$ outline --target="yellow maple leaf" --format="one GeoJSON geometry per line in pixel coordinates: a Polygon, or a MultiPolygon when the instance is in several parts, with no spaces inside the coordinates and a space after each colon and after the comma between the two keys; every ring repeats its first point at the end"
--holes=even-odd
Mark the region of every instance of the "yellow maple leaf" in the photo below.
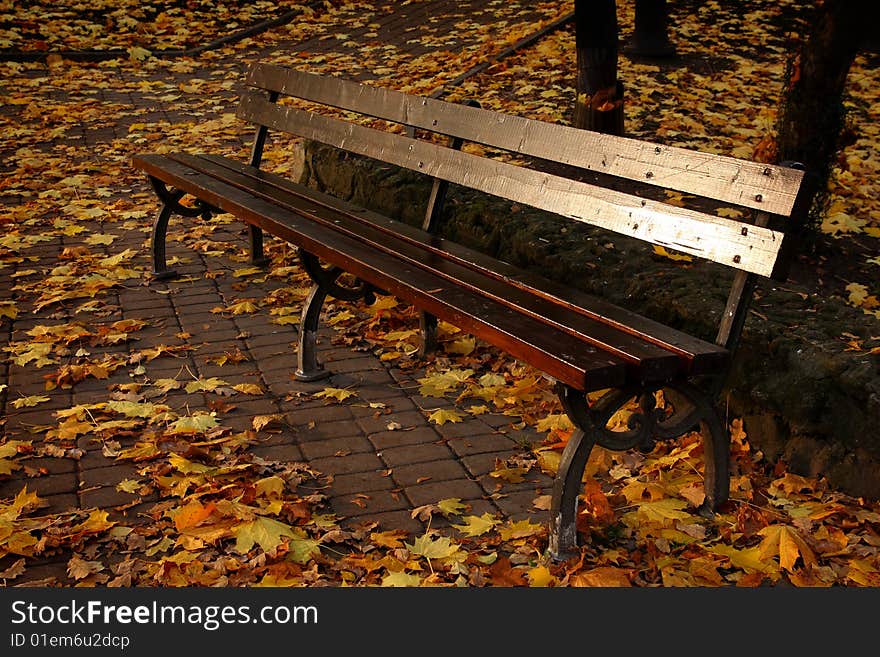
{"type": "Polygon", "coordinates": [[[727,545],[716,545],[706,548],[708,552],[727,557],[734,566],[742,569],[749,573],[759,572],[770,575],[778,575],[778,567],[775,562],[761,557],[761,550],[760,546],[743,549],[737,549],[727,545]]]}
{"type": "Polygon", "coordinates": [[[89,237],[85,240],[85,243],[91,245],[109,245],[116,239],[115,235],[103,233],[104,234],[94,234],[89,237]]]}
{"type": "Polygon", "coordinates": [[[843,234],[860,233],[867,222],[863,219],[859,219],[840,211],[831,213],[824,217],[821,227],[821,231],[834,237],[839,237],[843,234]]]}
{"type": "Polygon", "coordinates": [[[692,515],[681,509],[687,508],[687,503],[682,500],[671,498],[656,500],[639,504],[637,512],[638,517],[643,521],[654,522],[665,524],[669,524],[671,521],[692,519],[692,515]]]}
{"type": "Polygon", "coordinates": [[[272,552],[279,546],[285,537],[292,538],[304,537],[302,531],[276,520],[265,517],[258,517],[251,521],[243,523],[233,530],[236,541],[235,550],[242,554],[249,552],[256,543],[265,552],[272,552]]]}
{"type": "Polygon", "coordinates": [[[152,56],[151,51],[142,47],[134,46],[127,49],[130,59],[137,61],[142,61],[152,56]]]}
{"type": "Polygon", "coordinates": [[[694,260],[691,256],[668,251],[663,246],[657,245],[653,245],[653,252],[657,255],[674,261],[691,262],[694,260]]]}
{"type": "Polygon", "coordinates": [[[457,556],[460,552],[460,546],[449,538],[444,536],[436,536],[426,533],[416,538],[412,544],[406,543],[405,546],[413,554],[424,557],[427,559],[445,559],[457,556]]]}
{"type": "Polygon", "coordinates": [[[256,312],[259,308],[251,301],[246,301],[248,300],[235,303],[225,308],[225,311],[229,312],[234,315],[238,315],[256,312]]]}
{"type": "Polygon", "coordinates": [[[420,587],[422,580],[420,576],[413,574],[409,574],[402,571],[388,573],[381,579],[381,587],[420,587]]]}
{"type": "Polygon", "coordinates": [[[408,535],[408,532],[401,530],[389,530],[381,532],[371,532],[370,537],[371,543],[383,547],[394,549],[405,547],[402,540],[408,535]]]}
{"type": "Polygon", "coordinates": [[[230,385],[226,381],[216,377],[211,377],[207,379],[201,379],[189,382],[184,388],[185,392],[190,393],[202,391],[211,392],[215,391],[220,387],[230,385]]]}
{"type": "Polygon", "coordinates": [[[489,475],[494,478],[501,479],[510,483],[521,483],[524,479],[524,475],[528,473],[530,469],[529,467],[501,467],[489,472],[489,475]]]}
{"type": "Polygon", "coordinates": [[[428,416],[429,421],[436,423],[434,424],[442,425],[448,422],[456,423],[458,422],[462,422],[462,418],[456,410],[444,409],[438,409],[428,416]]]}
{"type": "Polygon", "coordinates": [[[546,566],[540,565],[532,568],[526,573],[530,587],[549,587],[557,582],[556,578],[546,566]]]}
{"type": "Polygon", "coordinates": [[[507,541],[537,535],[543,532],[545,528],[543,524],[532,523],[527,519],[514,522],[509,522],[498,530],[502,540],[507,541]]]}
{"type": "Polygon", "coordinates": [[[259,385],[255,384],[247,383],[237,384],[232,386],[233,389],[239,392],[246,394],[255,395],[259,395],[263,394],[263,390],[259,385]]]}
{"type": "Polygon", "coordinates": [[[815,555],[795,528],[785,525],[770,525],[757,532],[764,538],[759,546],[759,559],[765,561],[778,556],[780,565],[787,571],[792,572],[796,561],[800,555],[804,566],[808,567],[817,563],[815,555]]]}
{"type": "Polygon", "coordinates": [[[612,566],[602,566],[578,573],[570,579],[571,586],[576,587],[631,587],[631,583],[629,575],[629,570],[612,566]]]}
{"type": "Polygon", "coordinates": [[[204,413],[200,413],[190,416],[184,416],[175,421],[169,428],[170,433],[186,434],[193,433],[201,433],[218,426],[218,420],[212,414],[204,413]]]}
{"type": "Polygon", "coordinates": [[[24,407],[32,407],[44,402],[49,401],[51,397],[39,395],[30,395],[32,396],[21,397],[14,400],[10,403],[17,409],[24,407]]]}
{"type": "Polygon", "coordinates": [[[446,515],[461,515],[468,507],[464,504],[463,504],[460,498],[446,498],[439,501],[436,506],[446,515]]]}
{"type": "Polygon", "coordinates": [[[18,312],[15,301],[0,301],[0,317],[6,317],[10,319],[16,319],[18,315],[18,312]]]}
{"type": "Polygon", "coordinates": [[[451,525],[456,529],[468,537],[473,537],[482,535],[493,529],[499,522],[497,519],[487,512],[479,516],[470,515],[462,518],[464,524],[451,525]]]}
{"type": "Polygon", "coordinates": [[[476,346],[476,342],[474,338],[468,337],[463,337],[444,344],[444,348],[447,353],[466,356],[472,353],[476,346]]]}
{"type": "Polygon", "coordinates": [[[274,422],[279,422],[283,420],[283,415],[279,414],[270,414],[266,415],[261,415],[253,417],[252,424],[254,430],[258,431],[270,424],[274,422]]]}
{"type": "Polygon", "coordinates": [[[233,271],[233,277],[244,277],[256,274],[266,273],[264,269],[260,267],[253,266],[251,267],[241,268],[233,271]]]}
{"type": "Polygon", "coordinates": [[[550,414],[538,421],[535,428],[541,432],[547,432],[555,430],[570,431],[574,429],[574,426],[567,414],[563,413],[558,414],[550,414]]]}
{"type": "Polygon", "coordinates": [[[341,402],[346,399],[357,395],[357,393],[352,390],[332,387],[326,387],[319,392],[313,394],[313,396],[317,398],[334,399],[337,401],[341,402]]]}

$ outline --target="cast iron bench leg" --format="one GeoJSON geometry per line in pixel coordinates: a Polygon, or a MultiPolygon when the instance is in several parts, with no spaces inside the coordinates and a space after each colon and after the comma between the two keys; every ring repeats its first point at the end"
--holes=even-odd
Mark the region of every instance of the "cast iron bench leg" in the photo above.
{"type": "Polygon", "coordinates": [[[589,456],[596,441],[595,433],[576,428],[569,439],[564,450],[554,483],[550,514],[549,552],[553,559],[559,561],[566,560],[577,553],[577,535],[576,520],[580,493],[583,487],[582,478],[589,456]]]}
{"type": "Polygon", "coordinates": [[[153,229],[151,235],[151,250],[153,262],[153,277],[157,280],[167,280],[176,277],[177,273],[173,270],[168,269],[167,265],[166,250],[166,243],[167,229],[170,218],[173,213],[172,207],[168,204],[163,204],[161,209],[154,222],[153,229]]]}
{"type": "Polygon", "coordinates": [[[577,554],[577,513],[584,471],[592,448],[597,444],[611,450],[639,449],[645,451],[653,449],[656,439],[673,439],[699,427],[703,446],[705,500],[698,511],[701,515],[712,516],[720,505],[727,501],[729,494],[729,436],[709,395],[689,383],[677,382],[662,387],[675,410],[670,417],[664,417],[664,410],[655,408],[654,389],[637,386],[611,391],[590,405],[585,394],[569,386],[558,384],[557,391],[564,408],[575,428],[563,452],[554,483],[550,514],[549,554],[555,560],[565,560],[577,554]],[[639,399],[640,410],[630,417],[628,431],[612,431],[606,428],[611,417],[632,399],[639,399]]]}
{"type": "Polygon", "coordinates": [[[304,305],[300,328],[298,349],[297,368],[294,375],[297,381],[310,382],[320,380],[330,376],[330,371],[326,370],[318,360],[316,340],[321,311],[327,295],[325,287],[316,283],[311,289],[304,305]]]}
{"type": "Polygon", "coordinates": [[[250,260],[252,265],[259,267],[266,267],[269,263],[269,259],[265,256],[264,251],[263,231],[260,227],[250,224],[249,229],[250,260]]]}
{"type": "Polygon", "coordinates": [[[305,303],[301,320],[298,353],[298,366],[294,375],[297,380],[306,382],[319,380],[328,377],[332,374],[322,366],[317,357],[316,339],[322,306],[328,295],[341,300],[352,301],[362,299],[368,304],[375,302],[374,287],[359,279],[355,280],[352,286],[340,285],[339,278],[345,273],[341,268],[334,266],[324,266],[318,258],[309,252],[299,249],[299,255],[302,267],[307,272],[314,283],[305,303]]]}
{"type": "Polygon", "coordinates": [[[218,210],[197,198],[192,207],[183,205],[180,201],[186,193],[182,190],[170,188],[161,180],[151,176],[150,181],[153,188],[163,205],[154,222],[151,238],[151,250],[153,262],[153,275],[156,280],[166,280],[176,277],[177,273],[167,267],[166,250],[166,244],[167,230],[170,218],[174,214],[186,217],[193,217],[200,216],[207,220],[218,210]]]}

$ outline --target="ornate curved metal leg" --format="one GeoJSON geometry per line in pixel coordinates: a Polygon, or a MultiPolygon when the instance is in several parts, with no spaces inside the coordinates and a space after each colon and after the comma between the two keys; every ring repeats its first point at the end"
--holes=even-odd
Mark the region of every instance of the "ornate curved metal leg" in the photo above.
{"type": "Polygon", "coordinates": [[[162,181],[154,177],[150,177],[150,181],[153,188],[163,205],[154,222],[151,238],[151,249],[153,261],[153,275],[156,280],[165,280],[176,277],[177,273],[167,267],[166,248],[167,230],[170,218],[174,214],[186,217],[193,217],[200,216],[205,219],[209,219],[216,209],[197,198],[194,207],[189,207],[179,203],[185,194],[183,190],[171,189],[162,181]]]}
{"type": "Polygon", "coordinates": [[[699,426],[703,444],[705,501],[700,509],[700,514],[711,515],[729,496],[729,437],[709,395],[689,383],[677,382],[663,387],[675,410],[670,417],[664,417],[664,410],[655,408],[655,390],[649,387],[632,386],[610,391],[590,406],[584,393],[565,385],[558,384],[557,391],[566,412],[576,428],[566,445],[554,483],[551,507],[549,552],[554,559],[563,560],[576,553],[577,543],[576,517],[583,473],[593,446],[597,444],[608,449],[620,451],[635,448],[650,452],[657,439],[676,438],[699,426]],[[631,414],[625,430],[615,431],[608,428],[608,420],[632,399],[638,399],[640,410],[631,414]]]}
{"type": "Polygon", "coordinates": [[[565,411],[576,427],[569,439],[563,452],[554,482],[551,504],[550,517],[549,552],[553,560],[564,560],[577,553],[577,534],[576,521],[579,497],[582,489],[582,479],[589,456],[598,439],[598,427],[591,413],[586,395],[566,385],[557,384],[557,391],[565,411]]]}
{"type": "Polygon", "coordinates": [[[327,295],[323,285],[315,284],[311,289],[306,301],[303,311],[300,329],[298,352],[298,365],[294,375],[297,381],[309,382],[323,379],[330,376],[330,372],[323,368],[317,357],[317,349],[316,342],[318,326],[322,307],[327,295]]]}
{"type": "Polygon", "coordinates": [[[154,221],[151,237],[151,250],[153,262],[153,277],[157,280],[166,280],[171,279],[177,276],[177,272],[167,267],[166,248],[166,239],[168,223],[173,212],[173,207],[165,203],[154,221]]]}
{"type": "Polygon", "coordinates": [[[372,286],[358,279],[352,288],[342,285],[337,281],[344,271],[334,266],[324,267],[316,256],[301,249],[299,255],[303,267],[315,284],[311,289],[304,307],[301,321],[298,354],[298,366],[294,376],[299,381],[314,381],[328,377],[332,374],[322,366],[317,357],[316,339],[322,306],[328,294],[338,299],[352,301],[363,298],[370,304],[375,300],[372,286]]]}
{"type": "Polygon", "coordinates": [[[559,561],[567,559],[577,553],[577,535],[576,520],[583,475],[589,456],[596,442],[595,434],[590,434],[577,427],[567,442],[554,482],[550,514],[549,552],[552,558],[559,561]]]}

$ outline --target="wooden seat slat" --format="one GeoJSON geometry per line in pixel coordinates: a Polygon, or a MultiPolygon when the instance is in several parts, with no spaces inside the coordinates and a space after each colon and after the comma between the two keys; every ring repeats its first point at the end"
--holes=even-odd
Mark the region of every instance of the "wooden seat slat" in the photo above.
{"type": "Polygon", "coordinates": [[[232,213],[285,239],[367,281],[405,301],[411,302],[466,331],[485,337],[513,356],[531,364],[558,380],[582,390],[592,390],[623,385],[626,380],[626,365],[624,361],[587,344],[564,331],[550,327],[489,298],[451,284],[444,278],[373,248],[340,232],[196,170],[163,155],[140,155],[133,158],[133,164],[150,175],[158,177],[224,211],[232,213]]]}
{"type": "Polygon", "coordinates": [[[803,172],[788,168],[670,146],[650,144],[634,139],[591,132],[567,126],[546,123],[508,114],[410,95],[398,91],[266,64],[258,64],[251,69],[247,81],[250,86],[451,136],[521,154],[561,163],[780,215],[789,215],[793,209],[803,172]]]}
{"type": "Polygon", "coordinates": [[[271,102],[255,92],[243,95],[239,110],[240,117],[264,126],[298,135],[510,200],[558,214],[562,216],[746,271],[771,277],[783,240],[783,233],[649,200],[602,187],[482,157],[400,135],[381,131],[271,102]]]}
{"type": "Polygon", "coordinates": [[[715,371],[728,357],[727,351],[711,343],[705,342],[586,295],[581,300],[586,307],[580,307],[547,292],[535,294],[536,289],[552,288],[550,281],[533,280],[531,286],[524,286],[517,278],[517,270],[511,265],[488,257],[378,214],[370,212],[275,175],[220,156],[169,155],[185,164],[224,181],[283,204],[292,210],[301,209],[317,216],[322,213],[314,206],[321,205],[330,213],[325,219],[371,242],[374,247],[386,249],[434,269],[451,280],[467,284],[474,290],[573,334],[622,358],[635,367],[633,380],[663,380],[679,375],[693,375],[715,371]],[[639,334],[623,325],[623,319],[652,331],[651,335],[639,334]],[[681,349],[683,344],[689,345],[689,350],[681,349]]]}

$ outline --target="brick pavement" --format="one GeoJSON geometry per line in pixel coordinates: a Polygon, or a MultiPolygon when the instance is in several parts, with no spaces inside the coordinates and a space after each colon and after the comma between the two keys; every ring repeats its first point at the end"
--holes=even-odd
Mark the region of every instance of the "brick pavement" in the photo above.
{"type": "MultiPolygon", "coordinates": [[[[179,259],[180,280],[162,283],[133,280],[102,295],[100,323],[139,318],[149,323],[127,347],[130,355],[148,347],[190,344],[195,349],[141,363],[149,379],[215,377],[256,382],[266,392],[259,396],[169,393],[161,401],[176,409],[220,407],[222,424],[238,431],[251,427],[255,416],[280,414],[284,421],[271,433],[262,432],[251,452],[266,459],[301,461],[334,478],[327,493],[332,511],[352,523],[375,521],[387,529],[424,530],[425,524],[411,515],[414,508],[450,497],[461,498],[477,516],[485,512],[546,521],[546,512],[531,507],[536,495],[550,493],[551,478],[533,470],[522,483],[501,485],[490,474],[497,461],[523,452],[523,440],[537,441],[543,436],[511,426],[511,417],[492,414],[474,416],[462,411],[464,422],[439,426],[428,422],[426,410],[454,403],[449,399],[419,397],[417,380],[425,371],[400,371],[369,352],[356,351],[339,343],[338,334],[325,326],[321,329],[320,357],[334,374],[329,380],[310,384],[294,381],[296,327],[276,325],[266,312],[242,315],[211,312],[218,307],[227,307],[242,296],[241,281],[230,275],[207,278],[204,273],[239,269],[246,236],[240,225],[231,224],[210,235],[213,242],[229,244],[227,253],[204,255],[172,240],[181,223],[172,221],[169,257],[179,259]],[[329,404],[310,395],[327,386],[356,388],[358,401],[329,404]],[[220,366],[210,361],[211,355],[238,352],[243,360],[220,366]],[[368,401],[381,402],[384,408],[370,408],[368,401]]],[[[0,481],[0,499],[14,496],[25,484],[48,502],[47,513],[97,506],[111,510],[111,517],[135,523],[157,498],[117,490],[119,482],[136,476],[136,466],[115,461],[102,444],[86,435],[78,437],[79,458],[23,459],[24,470],[0,481]]],[[[6,438],[42,440],[32,429],[58,423],[53,411],[108,399],[108,391],[133,380],[133,365],[122,367],[103,380],[89,378],[68,389],[45,390],[45,369],[6,363],[0,364],[0,375],[9,387],[3,397],[6,438]],[[34,407],[15,408],[11,401],[27,395],[46,395],[51,399],[34,407]]],[[[94,153],[97,163],[116,150],[134,122],[167,121],[169,125],[192,117],[185,107],[172,111],[148,90],[137,94],[129,89],[117,92],[103,88],[95,94],[99,102],[113,108],[115,121],[98,121],[67,132],[57,143],[43,146],[47,154],[69,146],[94,153]]],[[[27,249],[31,261],[0,269],[0,299],[15,298],[14,285],[33,280],[55,266],[62,250],[82,244],[78,237],[61,234],[27,249]]],[[[412,37],[429,15],[452,24],[467,13],[456,2],[424,2],[408,17],[387,13],[378,31],[390,40],[412,41],[419,55],[431,49],[412,37]]],[[[24,312],[0,325],[0,346],[29,339],[26,332],[35,326],[89,320],[87,315],[75,315],[76,304],[64,304],[42,311],[24,312]]],[[[111,255],[132,248],[141,264],[147,264],[147,218],[128,225],[82,222],[88,234],[107,232],[115,236],[112,246],[91,248],[111,255]]],[[[305,42],[272,44],[271,49],[338,49],[342,45],[317,35],[305,42]]],[[[52,575],[63,581],[65,563],[30,565],[24,579],[37,579],[52,575]]],[[[272,278],[247,286],[247,296],[265,296],[286,282],[272,278]]],[[[144,184],[133,191],[135,197],[155,206],[144,184]]],[[[212,62],[204,62],[204,71],[179,76],[181,81],[201,74],[210,79],[212,62]]],[[[208,112],[228,111],[227,97],[208,107],[208,112]]],[[[470,47],[452,39],[442,47],[470,47]]],[[[22,198],[6,198],[7,207],[23,202],[22,198]]],[[[66,93],[61,87],[49,93],[60,98],[66,93]]],[[[107,353],[120,351],[118,346],[103,348],[107,353]]],[[[238,149],[244,149],[247,135],[243,134],[238,149]]]]}

